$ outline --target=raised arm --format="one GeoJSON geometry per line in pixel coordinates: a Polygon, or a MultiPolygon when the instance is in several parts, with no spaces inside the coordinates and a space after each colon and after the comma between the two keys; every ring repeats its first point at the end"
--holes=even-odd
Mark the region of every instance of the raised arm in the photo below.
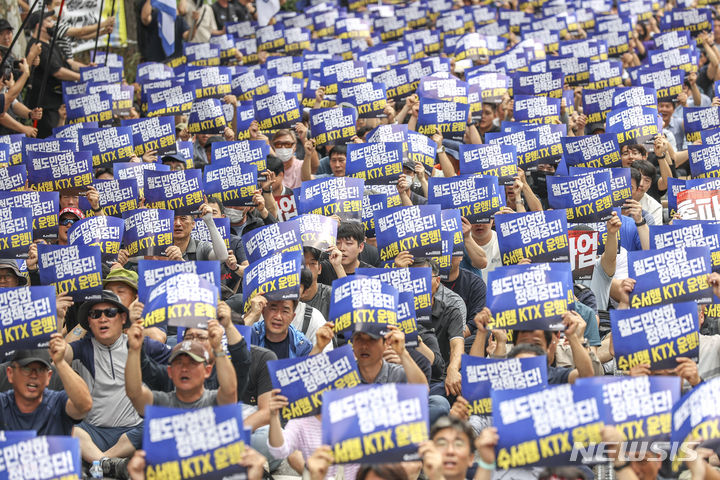
{"type": "Polygon", "coordinates": [[[62,335],[58,333],[54,333],[51,337],[49,348],[50,355],[56,368],[56,372],[60,376],[64,389],[68,396],[68,400],[65,407],[66,413],[72,418],[76,420],[82,420],[90,410],[92,406],[92,399],[87,385],[83,379],[76,373],[65,359],[67,349],[71,350],[62,335]]]}
{"type": "Polygon", "coordinates": [[[208,323],[208,331],[209,339],[215,358],[215,366],[219,387],[217,394],[217,404],[222,405],[237,403],[237,381],[234,368],[230,360],[222,347],[222,339],[224,330],[217,320],[210,320],[208,323]]]}
{"type": "Polygon", "coordinates": [[[144,411],[145,407],[153,404],[153,396],[151,391],[142,383],[141,360],[141,351],[143,347],[143,321],[139,320],[131,325],[127,332],[128,340],[128,354],[125,371],[125,386],[126,394],[131,401],[133,406],[140,415],[144,415],[144,411]]]}

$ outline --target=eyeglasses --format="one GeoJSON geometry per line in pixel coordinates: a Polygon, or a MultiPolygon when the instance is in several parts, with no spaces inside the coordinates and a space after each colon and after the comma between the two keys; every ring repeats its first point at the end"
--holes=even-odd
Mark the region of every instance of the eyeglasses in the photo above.
{"type": "Polygon", "coordinates": [[[18,369],[26,376],[30,376],[31,374],[36,375],[44,374],[49,370],[44,366],[40,367],[36,367],[22,366],[17,365],[13,367],[18,369]]]}
{"type": "Polygon", "coordinates": [[[118,313],[120,309],[113,307],[112,308],[100,309],[93,309],[88,312],[88,316],[93,319],[98,319],[103,315],[107,318],[114,318],[118,313]]]}
{"type": "Polygon", "coordinates": [[[275,148],[291,148],[296,144],[293,142],[275,142],[274,145],[275,148]]]}
{"type": "Polygon", "coordinates": [[[183,340],[188,341],[207,341],[209,340],[209,336],[207,335],[193,334],[185,334],[183,338],[183,340]]]}
{"type": "Polygon", "coordinates": [[[74,224],[77,220],[67,218],[65,219],[60,220],[60,225],[65,226],[70,226],[74,224]]]}
{"type": "Polygon", "coordinates": [[[434,443],[437,448],[442,450],[447,449],[451,444],[455,450],[460,450],[469,447],[468,443],[461,439],[456,439],[451,442],[443,438],[435,439],[434,443]]]}

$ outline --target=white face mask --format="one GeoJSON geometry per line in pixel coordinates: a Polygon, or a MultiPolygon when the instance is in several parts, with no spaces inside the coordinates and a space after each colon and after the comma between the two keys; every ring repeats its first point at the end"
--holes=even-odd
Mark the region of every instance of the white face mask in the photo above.
{"type": "Polygon", "coordinates": [[[290,160],[293,156],[294,152],[292,148],[279,148],[275,150],[276,155],[282,162],[286,162],[290,160]]]}

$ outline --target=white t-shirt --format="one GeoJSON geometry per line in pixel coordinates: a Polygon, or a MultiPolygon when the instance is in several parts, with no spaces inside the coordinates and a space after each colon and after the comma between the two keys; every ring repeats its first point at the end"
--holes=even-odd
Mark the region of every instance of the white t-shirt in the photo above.
{"type": "Polygon", "coordinates": [[[484,282],[487,284],[488,273],[492,271],[497,267],[502,266],[502,261],[496,231],[491,231],[491,239],[485,246],[478,243],[485,253],[488,261],[486,268],[482,269],[482,274],[484,282]]]}

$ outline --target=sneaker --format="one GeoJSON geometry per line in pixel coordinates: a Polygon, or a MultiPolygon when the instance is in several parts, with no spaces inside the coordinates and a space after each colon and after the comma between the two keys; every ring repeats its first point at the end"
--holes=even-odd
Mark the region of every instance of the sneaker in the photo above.
{"type": "Polygon", "coordinates": [[[129,474],[127,469],[127,465],[129,461],[129,458],[123,458],[115,457],[111,458],[105,457],[100,461],[104,476],[121,480],[129,480],[129,474]]]}

